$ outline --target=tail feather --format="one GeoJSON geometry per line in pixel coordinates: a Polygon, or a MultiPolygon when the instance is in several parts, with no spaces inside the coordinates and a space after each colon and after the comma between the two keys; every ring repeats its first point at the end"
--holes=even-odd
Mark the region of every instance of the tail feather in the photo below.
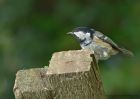
{"type": "Polygon", "coordinates": [[[119,48],[119,51],[124,54],[128,56],[134,56],[133,52],[132,52],[128,50],[123,48],[119,48]]]}

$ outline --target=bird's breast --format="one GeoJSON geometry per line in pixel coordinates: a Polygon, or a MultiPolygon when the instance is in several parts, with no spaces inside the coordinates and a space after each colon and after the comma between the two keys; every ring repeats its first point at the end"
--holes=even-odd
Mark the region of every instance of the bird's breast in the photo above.
{"type": "Polygon", "coordinates": [[[103,60],[107,59],[112,55],[118,54],[116,53],[118,52],[114,49],[113,49],[111,45],[107,43],[96,37],[94,37],[94,38],[91,44],[90,44],[86,46],[83,44],[81,44],[81,47],[84,49],[89,49],[95,52],[95,53],[99,60],[103,60]]]}

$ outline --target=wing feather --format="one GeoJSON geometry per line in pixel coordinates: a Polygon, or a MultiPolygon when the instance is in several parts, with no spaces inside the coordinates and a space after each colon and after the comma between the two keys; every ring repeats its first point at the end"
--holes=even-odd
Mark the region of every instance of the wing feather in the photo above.
{"type": "Polygon", "coordinates": [[[130,56],[134,56],[134,54],[130,51],[123,48],[121,48],[114,42],[108,37],[106,36],[102,33],[98,31],[97,32],[96,30],[94,35],[102,40],[107,43],[111,45],[112,47],[113,48],[126,55],[130,56]]]}
{"type": "Polygon", "coordinates": [[[118,45],[114,42],[108,37],[106,36],[102,33],[98,31],[96,31],[94,35],[102,40],[107,43],[110,44],[113,48],[118,49],[119,49],[118,45]]]}

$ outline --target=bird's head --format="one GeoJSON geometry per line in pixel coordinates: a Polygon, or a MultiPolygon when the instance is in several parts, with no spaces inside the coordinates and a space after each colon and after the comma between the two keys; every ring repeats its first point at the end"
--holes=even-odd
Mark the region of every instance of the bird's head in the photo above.
{"type": "Polygon", "coordinates": [[[93,37],[94,32],[95,34],[95,30],[91,28],[87,27],[79,27],[75,28],[71,31],[73,32],[70,32],[66,33],[72,35],[77,38],[80,42],[86,40],[94,38],[93,37]]]}

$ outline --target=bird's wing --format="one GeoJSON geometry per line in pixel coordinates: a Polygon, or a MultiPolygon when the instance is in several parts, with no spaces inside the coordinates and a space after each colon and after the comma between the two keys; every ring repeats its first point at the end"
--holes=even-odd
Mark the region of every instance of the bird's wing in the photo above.
{"type": "Polygon", "coordinates": [[[102,33],[98,31],[95,31],[94,37],[95,36],[100,39],[109,44],[114,48],[117,49],[119,49],[118,45],[112,41],[109,37],[106,36],[102,33]]]}
{"type": "Polygon", "coordinates": [[[112,47],[113,48],[126,55],[130,56],[134,56],[134,54],[130,51],[126,49],[122,48],[121,48],[114,42],[108,37],[106,36],[102,33],[98,31],[95,31],[94,37],[95,36],[98,38],[111,45],[112,47]]]}

